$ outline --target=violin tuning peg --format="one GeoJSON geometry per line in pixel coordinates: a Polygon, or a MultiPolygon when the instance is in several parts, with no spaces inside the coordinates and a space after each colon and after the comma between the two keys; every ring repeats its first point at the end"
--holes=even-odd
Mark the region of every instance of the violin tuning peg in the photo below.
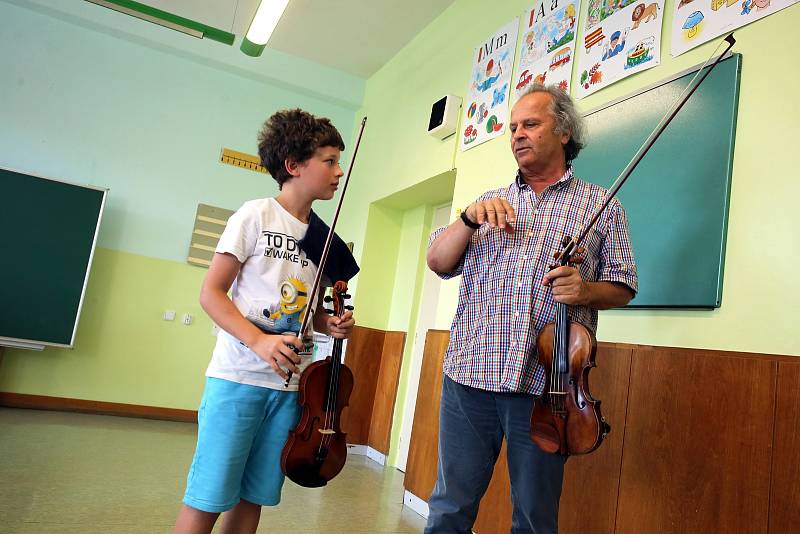
{"type": "Polygon", "coordinates": [[[326,308],[324,310],[326,314],[332,315],[334,314],[334,310],[326,308]]]}
{"type": "Polygon", "coordinates": [[[351,297],[351,295],[347,294],[343,294],[342,297],[344,299],[350,299],[351,297]]]}
{"type": "Polygon", "coordinates": [[[354,310],[354,307],[349,305],[345,306],[346,311],[347,310],[351,310],[350,311],[354,310]]]}
{"type": "Polygon", "coordinates": [[[333,300],[331,296],[325,296],[323,300],[325,301],[323,302],[332,302],[332,300],[333,300]]]}
{"type": "Polygon", "coordinates": [[[569,236],[564,236],[564,238],[562,240],[562,246],[565,247],[570,243],[571,239],[571,237],[569,236]]]}
{"type": "Polygon", "coordinates": [[[585,247],[578,247],[575,252],[577,254],[584,254],[585,252],[585,247]]]}

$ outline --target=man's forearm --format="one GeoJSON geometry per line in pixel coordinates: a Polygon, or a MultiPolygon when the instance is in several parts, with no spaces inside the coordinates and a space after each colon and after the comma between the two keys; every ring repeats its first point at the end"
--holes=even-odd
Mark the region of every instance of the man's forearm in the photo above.
{"type": "Polygon", "coordinates": [[[600,310],[610,309],[626,305],[634,296],[632,290],[624,284],[615,282],[585,282],[587,285],[588,293],[586,306],[600,310]]]}
{"type": "Polygon", "coordinates": [[[460,220],[456,220],[443,231],[433,242],[429,248],[427,254],[427,264],[432,271],[439,273],[444,273],[452,271],[458,264],[475,230],[469,228],[460,220]]]}

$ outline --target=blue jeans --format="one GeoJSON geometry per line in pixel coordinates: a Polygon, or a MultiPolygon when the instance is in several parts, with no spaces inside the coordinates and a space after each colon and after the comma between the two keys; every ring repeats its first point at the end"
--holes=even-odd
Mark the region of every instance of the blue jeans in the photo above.
{"type": "Polygon", "coordinates": [[[436,484],[428,503],[429,513],[425,534],[469,534],[477,516],[480,500],[488,487],[504,436],[507,442],[507,454],[513,509],[511,533],[555,534],[557,530],[558,508],[562,485],[565,457],[543,452],[531,441],[529,434],[533,395],[492,392],[473,388],[456,383],[445,375],[443,381],[440,413],[438,474],[436,484]]]}

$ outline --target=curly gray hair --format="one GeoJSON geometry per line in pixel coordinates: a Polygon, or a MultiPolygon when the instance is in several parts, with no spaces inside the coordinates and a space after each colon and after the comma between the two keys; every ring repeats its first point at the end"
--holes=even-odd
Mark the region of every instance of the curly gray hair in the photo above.
{"type": "Polygon", "coordinates": [[[566,162],[570,162],[576,158],[580,151],[585,145],[585,129],[583,119],[575,107],[573,100],[566,92],[554,85],[532,84],[520,94],[520,99],[530,94],[542,92],[551,94],[551,111],[556,123],[555,133],[570,133],[570,140],[564,145],[565,157],[566,162]]]}

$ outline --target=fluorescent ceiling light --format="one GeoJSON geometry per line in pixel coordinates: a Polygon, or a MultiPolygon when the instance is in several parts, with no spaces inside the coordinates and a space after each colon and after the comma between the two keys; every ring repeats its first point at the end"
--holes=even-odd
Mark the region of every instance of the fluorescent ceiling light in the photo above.
{"type": "Polygon", "coordinates": [[[261,54],[285,10],[289,0],[262,0],[258,8],[248,31],[241,45],[241,50],[247,54],[255,57],[261,54]]]}

